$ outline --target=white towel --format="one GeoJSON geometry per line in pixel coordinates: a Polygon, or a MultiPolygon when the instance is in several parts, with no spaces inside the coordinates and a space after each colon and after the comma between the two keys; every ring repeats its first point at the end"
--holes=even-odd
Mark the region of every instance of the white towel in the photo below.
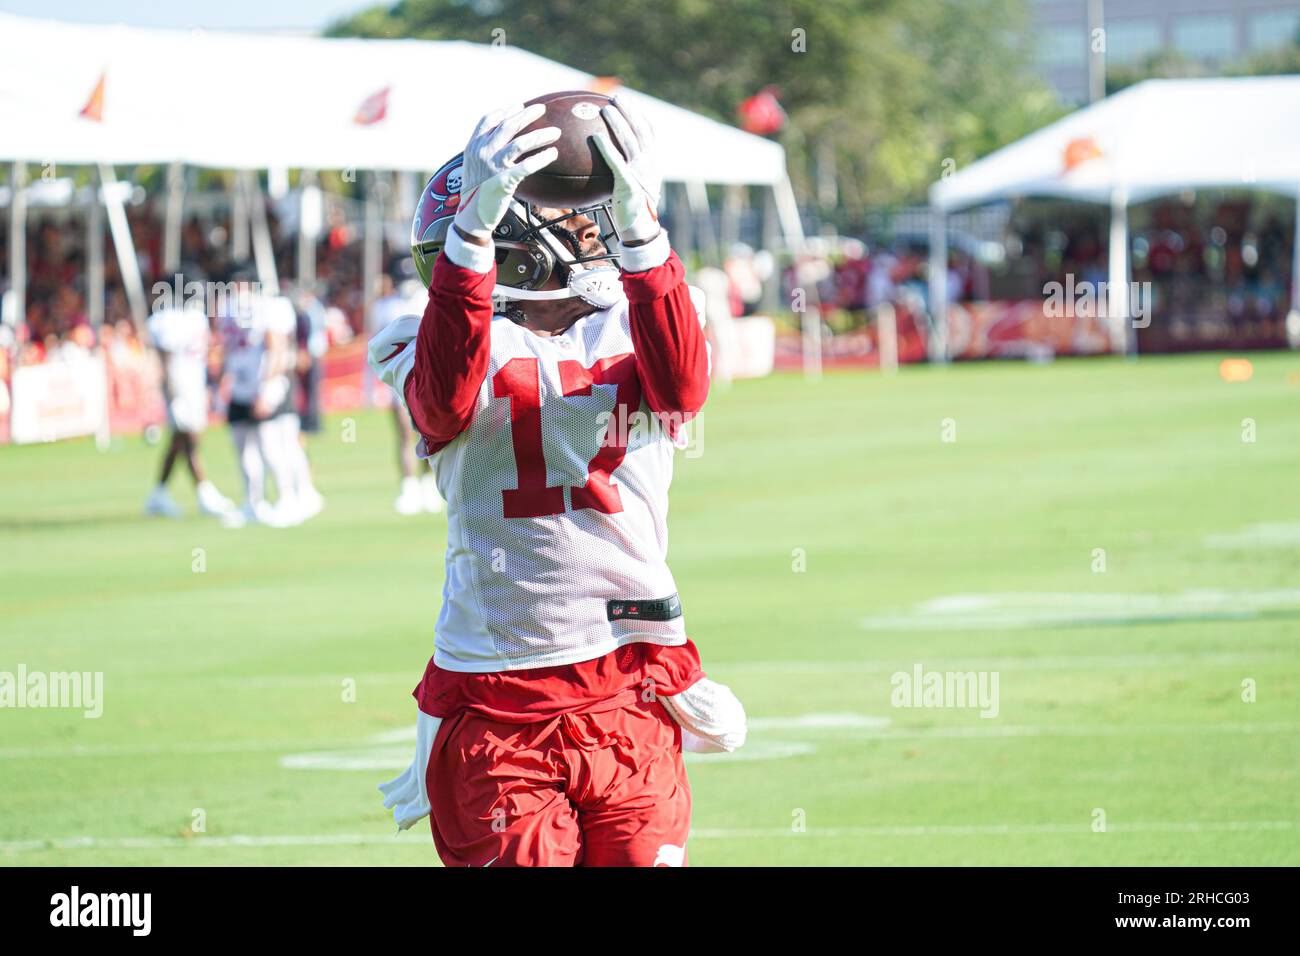
{"type": "Polygon", "coordinates": [[[384,807],[392,809],[399,831],[407,829],[430,813],[431,807],[427,791],[426,780],[427,769],[433,743],[443,719],[434,717],[417,710],[417,735],[415,756],[413,762],[402,774],[378,787],[384,795],[384,807]]]}
{"type": "Polygon", "coordinates": [[[743,745],[747,732],[745,710],[736,695],[725,685],[703,678],[678,695],[660,697],[669,713],[683,729],[683,749],[689,752],[702,753],[731,752],[743,745]]]}

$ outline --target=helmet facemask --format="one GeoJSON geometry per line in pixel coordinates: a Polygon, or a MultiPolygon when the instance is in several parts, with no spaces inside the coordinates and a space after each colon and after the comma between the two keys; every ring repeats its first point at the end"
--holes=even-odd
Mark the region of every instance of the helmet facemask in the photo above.
{"type": "MultiPolygon", "coordinates": [[[[618,269],[620,242],[608,201],[566,210],[545,210],[559,214],[543,218],[533,206],[513,199],[506,215],[492,235],[496,251],[497,276],[493,294],[494,307],[502,314],[518,313],[522,301],[554,300],[577,297],[602,310],[615,304],[623,295],[618,269]],[[601,249],[584,253],[572,221],[583,216],[596,223],[601,249]],[[560,289],[542,289],[554,279],[560,283],[560,289]]],[[[411,248],[417,270],[427,288],[431,280],[434,262],[444,246],[458,205],[462,157],[458,156],[446,163],[427,183],[417,207],[411,231],[411,248]]]]}
{"type": "Polygon", "coordinates": [[[558,215],[543,217],[536,208],[513,200],[509,212],[494,234],[497,256],[497,281],[493,297],[501,302],[550,300],[579,297],[599,308],[609,308],[622,294],[618,271],[618,235],[608,203],[599,203],[564,211],[559,209],[558,215]],[[582,216],[596,224],[600,249],[583,251],[578,231],[569,227],[582,216]],[[557,289],[542,290],[553,276],[563,284],[557,289]]]}

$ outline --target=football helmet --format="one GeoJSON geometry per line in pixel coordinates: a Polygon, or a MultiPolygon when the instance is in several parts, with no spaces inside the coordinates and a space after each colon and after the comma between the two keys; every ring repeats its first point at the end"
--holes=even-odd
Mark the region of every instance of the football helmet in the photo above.
{"type": "MultiPolygon", "coordinates": [[[[511,307],[512,300],[541,300],[579,297],[598,308],[609,308],[623,295],[618,270],[618,237],[608,201],[569,210],[564,215],[546,219],[537,216],[535,208],[517,199],[511,201],[509,211],[493,233],[497,270],[493,298],[502,312],[511,307]],[[604,252],[583,255],[577,232],[568,227],[571,220],[584,216],[597,224],[604,252]],[[554,276],[562,286],[557,289],[542,289],[554,276]]],[[[463,157],[460,153],[433,174],[421,194],[412,223],[411,248],[416,270],[426,287],[430,284],[434,262],[444,245],[460,202],[463,157]]]]}

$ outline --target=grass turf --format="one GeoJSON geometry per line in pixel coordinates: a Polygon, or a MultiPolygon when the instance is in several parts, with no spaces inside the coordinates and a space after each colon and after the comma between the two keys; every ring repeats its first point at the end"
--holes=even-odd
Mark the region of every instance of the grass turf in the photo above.
{"type": "MultiPolygon", "coordinates": [[[[755,725],[740,757],[694,759],[692,864],[1300,864],[1300,357],[1257,355],[1251,381],[1228,385],[1217,376],[1218,356],[907,368],[894,378],[843,372],[812,385],[793,375],[739,383],[709,399],[698,458],[680,457],[672,496],[670,560],[707,670],[742,695],[755,725]],[[925,670],[989,672],[999,679],[999,711],[893,707],[893,674],[925,670]],[[951,595],[976,596],[955,615],[929,614],[920,602],[951,595]],[[1268,539],[1214,539],[1262,523],[1276,525],[1268,539]]],[[[0,709],[0,864],[431,864],[437,861],[425,827],[396,838],[374,786],[407,758],[413,687],[428,657],[441,586],[445,519],[397,517],[393,433],[383,413],[332,418],[311,449],[327,510],[303,528],[223,530],[210,520],[148,521],[138,516],[160,452],[128,437],[103,454],[86,441],[0,449],[0,671],[103,671],[106,703],[99,720],[56,709],[0,709]]],[[[220,428],[204,444],[214,480],[230,494],[237,486],[228,441],[220,428]]],[[[173,481],[178,499],[194,512],[186,481],[173,481]]]]}

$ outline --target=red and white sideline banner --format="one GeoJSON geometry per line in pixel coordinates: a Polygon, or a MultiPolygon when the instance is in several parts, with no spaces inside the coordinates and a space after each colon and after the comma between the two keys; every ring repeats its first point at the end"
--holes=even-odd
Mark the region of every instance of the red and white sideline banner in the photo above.
{"type": "Polygon", "coordinates": [[[43,442],[93,434],[104,425],[107,412],[107,376],[104,358],[94,355],[67,362],[59,361],[20,367],[14,370],[11,386],[12,415],[10,440],[17,444],[43,442]]]}

